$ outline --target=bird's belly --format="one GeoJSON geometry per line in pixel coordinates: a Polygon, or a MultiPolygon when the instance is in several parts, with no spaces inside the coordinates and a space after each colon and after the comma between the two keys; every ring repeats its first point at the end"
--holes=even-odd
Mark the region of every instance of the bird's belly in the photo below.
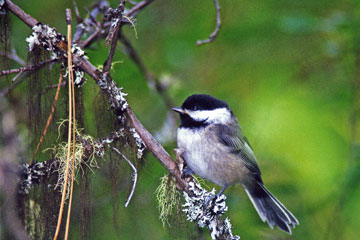
{"type": "Polygon", "coordinates": [[[184,158],[188,166],[195,173],[200,176],[221,186],[238,182],[241,180],[242,172],[245,170],[238,160],[228,158],[229,153],[224,151],[222,148],[218,147],[210,140],[205,137],[201,132],[197,133],[191,132],[191,129],[183,129],[183,131],[179,130],[178,135],[178,147],[184,149],[184,158]]]}

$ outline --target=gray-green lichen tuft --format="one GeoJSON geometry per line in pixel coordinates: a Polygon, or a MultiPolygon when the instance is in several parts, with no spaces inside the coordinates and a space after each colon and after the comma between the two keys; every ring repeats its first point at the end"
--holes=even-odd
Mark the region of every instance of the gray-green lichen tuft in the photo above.
{"type": "Polygon", "coordinates": [[[155,193],[158,204],[159,212],[160,212],[159,217],[162,222],[164,227],[166,225],[170,226],[169,219],[169,217],[179,209],[181,200],[181,195],[179,191],[177,191],[174,180],[168,175],[163,175],[165,176],[161,177],[161,182],[157,189],[155,193]]]}

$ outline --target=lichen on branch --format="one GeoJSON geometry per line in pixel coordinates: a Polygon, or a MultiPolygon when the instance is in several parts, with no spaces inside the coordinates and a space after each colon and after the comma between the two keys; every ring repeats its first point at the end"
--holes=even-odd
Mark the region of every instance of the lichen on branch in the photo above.
{"type": "Polygon", "coordinates": [[[215,195],[215,189],[212,189],[210,192],[202,188],[200,184],[195,181],[191,181],[189,184],[189,190],[194,194],[190,197],[188,193],[184,192],[185,203],[183,206],[183,210],[186,214],[188,220],[192,222],[197,222],[198,226],[202,228],[206,227],[209,229],[210,233],[212,239],[221,239],[222,235],[227,237],[223,239],[232,240],[237,240],[241,237],[232,234],[230,221],[227,217],[222,223],[218,220],[228,209],[225,201],[226,197],[223,193],[219,196],[215,195]]]}

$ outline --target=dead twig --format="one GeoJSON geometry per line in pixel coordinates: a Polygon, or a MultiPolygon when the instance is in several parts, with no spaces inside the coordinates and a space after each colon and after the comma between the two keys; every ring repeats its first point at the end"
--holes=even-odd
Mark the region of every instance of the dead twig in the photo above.
{"type": "Polygon", "coordinates": [[[9,86],[2,91],[0,93],[0,99],[4,97],[13,89],[25,79],[23,74],[22,76],[21,76],[18,78],[9,86]]]}
{"type": "MultiPolygon", "coordinates": [[[[85,28],[91,25],[96,18],[99,13],[103,8],[108,8],[109,6],[107,2],[103,0],[101,0],[98,4],[94,5],[92,10],[90,14],[89,12],[89,17],[84,20],[82,19],[78,16],[78,12],[77,7],[75,8],[77,17],[79,23],[77,26],[73,39],[73,43],[77,43],[81,40],[80,39],[85,32],[85,28]]],[[[76,6],[75,0],[74,2],[74,6],[76,6]]],[[[97,30],[99,30],[98,27],[97,30]]]]}
{"type": "Polygon", "coordinates": [[[113,17],[112,19],[112,23],[110,28],[108,36],[106,38],[105,42],[105,46],[108,46],[111,42],[111,46],[109,52],[108,57],[104,64],[103,69],[104,74],[108,74],[111,68],[111,66],[115,52],[118,38],[119,36],[119,32],[122,20],[122,15],[124,10],[125,0],[121,0],[120,3],[117,8],[111,13],[113,17]]]}
{"type": "MultiPolygon", "coordinates": [[[[89,36],[85,41],[80,43],[80,47],[83,48],[89,47],[90,45],[98,39],[103,37],[108,36],[112,21],[103,21],[101,24],[101,29],[98,29],[89,36]]],[[[144,8],[154,1],[155,0],[145,0],[143,1],[138,3],[132,8],[128,11],[126,13],[125,17],[122,18],[122,23],[129,23],[128,19],[134,17],[144,8]]],[[[98,6],[100,10],[104,8],[109,8],[109,6],[104,4],[108,2],[104,1],[101,1],[101,2],[95,5],[94,7],[98,6]]],[[[81,30],[79,29],[79,34],[76,33],[75,34],[74,39],[80,39],[81,34],[80,36],[79,36],[81,30]]],[[[95,14],[89,14],[92,18],[95,14]]],[[[82,35],[84,33],[82,32],[81,32],[82,35]]],[[[85,24],[86,26],[86,22],[85,20],[85,24]]],[[[92,10],[95,11],[96,9],[92,10]]]]}
{"type": "Polygon", "coordinates": [[[128,197],[127,201],[126,201],[124,206],[127,207],[131,200],[134,193],[137,181],[137,170],[130,160],[122,153],[116,148],[111,146],[112,149],[120,155],[121,155],[124,160],[126,160],[133,170],[133,183],[131,191],[128,197]]]}
{"type": "Polygon", "coordinates": [[[209,43],[215,40],[220,30],[221,26],[220,8],[220,6],[218,2],[218,0],[214,0],[217,15],[216,20],[216,25],[215,29],[210,35],[208,39],[204,40],[198,40],[196,44],[199,46],[203,44],[209,43]]]}
{"type": "MultiPolygon", "coordinates": [[[[58,84],[55,84],[51,85],[47,85],[45,89],[46,90],[41,93],[44,94],[50,90],[58,87],[58,84]]],[[[67,81],[65,81],[61,83],[60,86],[61,87],[65,86],[67,85],[67,81]]]]}
{"type": "MultiPolygon", "coordinates": [[[[0,73],[0,77],[2,72],[8,73],[6,72],[10,71],[14,71],[11,73],[15,73],[18,72],[18,73],[12,80],[12,84],[0,92],[0,99],[4,97],[19,84],[25,79],[27,79],[25,77],[28,73],[39,70],[43,65],[41,62],[40,64],[33,66],[32,66],[21,68],[9,70],[5,70],[1,72],[0,73]]],[[[48,62],[46,63],[50,63],[58,61],[58,60],[55,60],[55,59],[48,62]]],[[[46,60],[45,62],[42,62],[45,64],[46,60]]]]}
{"type": "MultiPolygon", "coordinates": [[[[49,59],[45,61],[35,65],[25,66],[27,67],[21,67],[19,68],[6,70],[0,71],[0,77],[3,76],[12,74],[21,72],[22,73],[29,71],[32,71],[37,70],[44,66],[44,65],[58,61],[58,59],[49,59]]],[[[13,81],[14,83],[14,80],[13,81]]]]}
{"type": "Polygon", "coordinates": [[[83,48],[84,48],[88,47],[91,43],[95,41],[98,36],[101,33],[101,29],[100,28],[96,28],[98,29],[88,37],[85,41],[80,43],[80,47],[83,48]]]}
{"type": "Polygon", "coordinates": [[[145,7],[154,1],[155,0],[145,0],[140,2],[127,12],[127,17],[132,17],[136,15],[137,15],[138,12],[145,7]]]}
{"type": "Polygon", "coordinates": [[[76,17],[77,21],[78,24],[83,22],[83,20],[80,16],[79,10],[75,0],[73,0],[73,4],[76,17]]]}

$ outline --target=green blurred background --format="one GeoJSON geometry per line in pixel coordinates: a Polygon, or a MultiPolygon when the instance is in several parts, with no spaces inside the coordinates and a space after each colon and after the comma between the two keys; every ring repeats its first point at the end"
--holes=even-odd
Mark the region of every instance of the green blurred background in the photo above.
{"type": "MultiPolygon", "coordinates": [[[[123,29],[138,51],[148,69],[156,76],[169,83],[169,94],[179,106],[187,96],[196,93],[207,93],[227,101],[238,119],[257,156],[265,184],[301,222],[290,237],[278,230],[271,230],[266,223],[262,222],[240,186],[233,186],[227,190],[229,210],[227,214],[234,228],[233,232],[243,239],[357,239],[360,235],[360,153],[359,144],[360,28],[360,2],[356,0],[321,0],[317,1],[271,0],[258,1],[246,0],[220,0],[222,27],[216,42],[198,47],[195,41],[205,39],[214,30],[216,14],[212,0],[157,0],[138,15],[136,25],[137,39],[132,28],[127,26],[123,29]]],[[[131,170],[124,164],[127,182],[115,195],[118,205],[114,214],[113,201],[109,200],[112,187],[107,175],[108,164],[102,163],[103,168],[90,175],[91,180],[91,202],[90,239],[210,239],[207,230],[199,233],[194,224],[184,225],[183,216],[169,228],[162,227],[154,193],[166,171],[151,154],[147,154],[139,173],[139,180],[133,199],[128,208],[123,207],[131,185],[131,170]]],[[[121,50],[120,44],[114,60],[123,62],[114,66],[113,77],[128,95],[130,105],[144,125],[154,133],[162,126],[168,111],[159,95],[151,91],[136,66],[121,50]]],[[[27,12],[39,20],[50,25],[65,34],[64,9],[73,7],[72,1],[14,1],[27,12]]],[[[11,40],[21,57],[26,58],[26,46],[25,39],[32,31],[15,17],[11,17],[11,40]]],[[[84,89],[86,133],[94,132],[93,122],[97,113],[91,107],[97,87],[89,77],[84,89]]],[[[109,53],[102,40],[86,50],[91,62],[96,65],[102,64],[109,53]]],[[[76,210],[81,203],[81,197],[75,196],[72,220],[71,239],[79,239],[78,214],[76,210]]],[[[82,6],[91,6],[93,0],[76,1],[83,17],[86,13],[82,6]]],[[[11,94],[21,98],[23,84],[11,94]]],[[[175,145],[174,141],[165,146],[171,154],[175,145]]],[[[111,1],[111,6],[115,7],[119,1],[111,1]]]]}

